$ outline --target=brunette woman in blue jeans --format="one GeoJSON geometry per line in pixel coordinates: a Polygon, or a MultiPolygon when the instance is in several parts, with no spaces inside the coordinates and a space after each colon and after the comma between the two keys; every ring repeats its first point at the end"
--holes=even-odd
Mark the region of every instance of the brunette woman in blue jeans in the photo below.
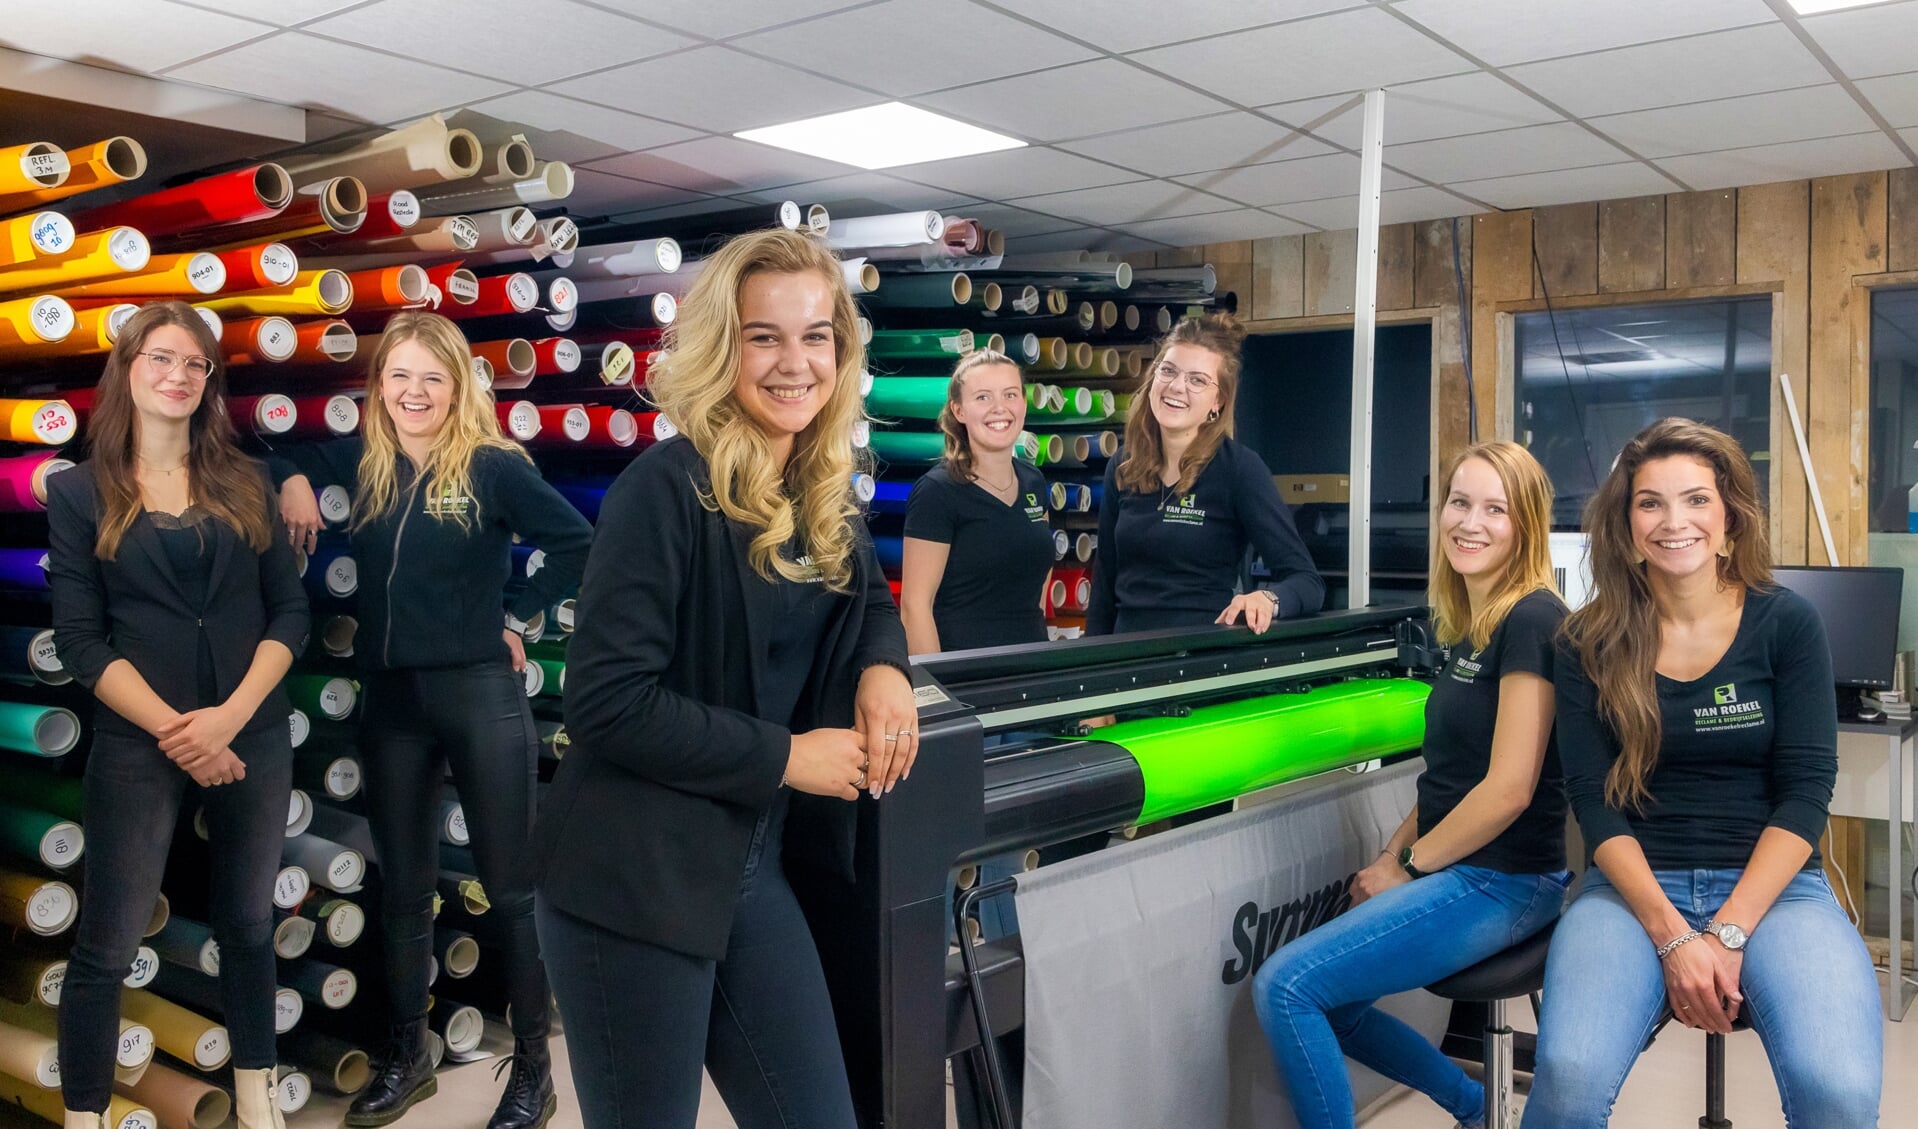
{"type": "Polygon", "coordinates": [[[1448,488],[1433,522],[1437,536],[1431,595],[1440,638],[1452,651],[1427,703],[1424,757],[1417,803],[1374,862],[1352,883],[1353,910],[1279,949],[1254,978],[1254,1003],[1301,1129],[1355,1125],[1346,1056],[1428,1095],[1466,1127],[1481,1125],[1485,1089],[1412,1028],[1372,1005],[1380,997],[1428,985],[1523,940],[1556,918],[1569,877],[1564,868],[1564,802],[1552,734],[1554,638],[1566,610],[1554,592],[1547,542],[1552,489],[1542,469],[1524,447],[1492,442],[1467,449],[1446,468],[1448,488]]]}
{"type": "Polygon", "coordinates": [[[1667,1005],[1684,1025],[1724,1034],[1742,1013],[1764,1043],[1792,1129],[1868,1129],[1876,1125],[1882,1072],[1882,1033],[1876,980],[1868,954],[1824,880],[1817,855],[1836,772],[1836,723],[1831,664],[1822,622],[1806,601],[1772,585],[1766,524],[1748,457],[1729,436],[1690,421],[1667,418],[1629,441],[1586,513],[1596,597],[1569,619],[1557,679],[1567,790],[1595,862],[1553,939],[1545,983],[1534,1087],[1525,1117],[1526,1129],[1603,1127],[1627,1073],[1667,1005]]]}

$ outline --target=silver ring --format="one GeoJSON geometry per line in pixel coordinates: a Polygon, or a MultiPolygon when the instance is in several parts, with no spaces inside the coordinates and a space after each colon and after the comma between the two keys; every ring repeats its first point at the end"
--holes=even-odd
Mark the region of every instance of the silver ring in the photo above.
{"type": "Polygon", "coordinates": [[[889,742],[894,742],[898,740],[899,734],[888,734],[884,739],[889,742]]]}

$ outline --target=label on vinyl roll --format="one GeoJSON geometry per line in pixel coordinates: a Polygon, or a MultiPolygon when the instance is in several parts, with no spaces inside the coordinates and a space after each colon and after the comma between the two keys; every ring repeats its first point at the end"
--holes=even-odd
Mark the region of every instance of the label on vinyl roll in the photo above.
{"type": "Polygon", "coordinates": [[[505,285],[506,298],[516,311],[523,312],[531,309],[538,302],[539,292],[538,283],[529,276],[522,273],[517,273],[509,277],[505,285]]]}
{"type": "Polygon", "coordinates": [[[121,1031],[116,1049],[116,1064],[126,1068],[136,1068],[152,1060],[154,1049],[154,1038],[150,1029],[143,1025],[135,1024],[121,1031]]]}
{"type": "Polygon", "coordinates": [[[623,342],[615,342],[607,346],[601,357],[600,377],[604,383],[610,386],[624,386],[631,382],[634,357],[632,349],[623,342]]]}
{"type": "Polygon", "coordinates": [[[328,565],[325,574],[325,586],[332,595],[342,598],[353,594],[357,589],[357,563],[349,556],[335,557],[328,565]]]}
{"type": "Polygon", "coordinates": [[[144,235],[137,230],[129,227],[120,227],[109,239],[107,245],[109,256],[115,264],[123,270],[132,271],[139,270],[147,264],[150,254],[150,248],[144,235]]]}
{"type": "Polygon", "coordinates": [[[216,1069],[230,1059],[230,1048],[227,1030],[222,1026],[215,1026],[204,1032],[194,1045],[194,1055],[197,1066],[204,1070],[216,1069]]]}
{"type": "MultiPolygon", "coordinates": [[[[317,497],[318,507],[324,520],[329,524],[337,525],[345,522],[351,515],[351,496],[344,487],[337,484],[331,484],[319,491],[317,497]]],[[[330,405],[328,415],[330,420],[332,413],[330,405]]]]}
{"type": "Polygon", "coordinates": [[[289,716],[289,724],[291,740],[291,746],[296,748],[302,746],[310,735],[311,730],[310,721],[302,711],[295,709],[289,716]]]}
{"type": "Polygon", "coordinates": [[[554,345],[554,356],[555,364],[563,373],[571,373],[577,369],[581,361],[581,351],[579,345],[571,339],[563,338],[554,345]]]}
{"type": "Polygon", "coordinates": [[[777,210],[778,222],[780,226],[788,230],[797,230],[801,222],[802,217],[800,208],[795,201],[787,200],[780,203],[777,210]]]}
{"type": "Polygon", "coordinates": [[[159,970],[160,959],[155,950],[145,945],[139,945],[128,974],[122,981],[125,986],[131,988],[141,988],[152,982],[159,970]]]}
{"type": "Polygon", "coordinates": [[[77,415],[65,400],[50,400],[45,402],[34,413],[30,425],[35,436],[45,443],[51,445],[64,444],[73,438],[77,430],[77,415]]]}
{"type": "Polygon", "coordinates": [[[361,767],[358,761],[350,757],[340,757],[331,762],[326,769],[324,783],[327,794],[336,799],[349,799],[360,790],[362,783],[361,767]]]}
{"type": "Polygon", "coordinates": [[[559,251],[571,250],[576,244],[578,236],[577,225],[567,217],[558,217],[550,222],[544,241],[553,249],[559,251]]]}
{"type": "Polygon", "coordinates": [[[136,1107],[125,1114],[114,1127],[114,1129],[158,1129],[158,1122],[151,1112],[143,1107],[136,1107]]]}
{"type": "Polygon", "coordinates": [[[261,275],[274,286],[284,286],[292,281],[298,270],[298,261],[291,249],[280,243],[269,243],[262,248],[259,261],[261,275]]]}
{"type": "Polygon", "coordinates": [[[364,928],[365,912],[355,903],[343,900],[336,900],[327,904],[320,912],[326,928],[328,942],[336,947],[348,947],[358,940],[364,928]]]}
{"type": "Polygon", "coordinates": [[[202,945],[199,956],[199,966],[207,975],[217,977],[220,973],[222,962],[222,953],[216,940],[209,939],[202,945]]]}
{"type": "Polygon", "coordinates": [[[443,226],[458,250],[470,250],[477,245],[480,235],[479,226],[467,216],[453,216],[443,226]]]}
{"type": "Polygon", "coordinates": [[[84,836],[80,826],[71,822],[64,821],[53,826],[41,837],[39,855],[42,863],[53,869],[63,869],[79,860],[84,850],[84,836]]]}
{"type": "Polygon", "coordinates": [[[520,401],[513,404],[509,410],[507,424],[510,432],[516,439],[529,440],[536,436],[540,427],[537,407],[528,401],[520,401]]]}
{"type": "Polygon", "coordinates": [[[140,306],[130,303],[124,303],[111,308],[106,316],[106,323],[107,335],[110,340],[116,340],[120,332],[131,318],[138,312],[140,306]]]}
{"type": "Polygon", "coordinates": [[[656,244],[655,255],[657,264],[664,273],[676,273],[682,264],[683,257],[680,245],[673,238],[662,238],[656,244]]]}
{"type": "Polygon", "coordinates": [[[30,227],[30,240],[37,252],[42,255],[60,255],[71,249],[76,236],[75,230],[70,220],[59,212],[41,212],[33,218],[30,227]]]}
{"type": "Polygon", "coordinates": [[[351,971],[344,969],[336,969],[326,975],[321,988],[321,1002],[330,1009],[336,1010],[344,1007],[352,1001],[357,991],[357,979],[351,971]]]}
{"type": "Polygon", "coordinates": [[[52,936],[64,931],[71,923],[77,911],[77,901],[73,889],[62,882],[50,881],[37,888],[26,900],[26,918],[29,928],[38,935],[52,936]]]}
{"type": "Polygon", "coordinates": [[[653,318],[656,324],[662,326],[669,325],[676,319],[677,307],[677,299],[673,294],[663,292],[654,295],[651,301],[651,310],[653,318]]]}
{"type": "Polygon", "coordinates": [[[274,885],[274,904],[280,908],[291,910],[298,906],[310,889],[310,878],[304,869],[296,865],[289,865],[282,869],[276,877],[274,885]]]}
{"type": "Polygon", "coordinates": [[[516,242],[524,243],[528,240],[537,222],[536,218],[530,209],[520,208],[511,212],[508,227],[509,237],[516,242]]]}
{"type": "Polygon", "coordinates": [[[409,228],[417,223],[421,215],[420,203],[416,195],[409,190],[395,190],[388,199],[387,208],[388,217],[396,227],[409,228]]]}
{"type": "Polygon", "coordinates": [[[544,672],[537,662],[528,661],[522,669],[523,684],[525,696],[529,698],[536,697],[544,690],[544,672]]]}
{"type": "Polygon", "coordinates": [[[32,331],[45,342],[60,342],[72,333],[76,321],[73,309],[63,298],[47,295],[36,299],[29,308],[29,325],[32,331]]]}
{"type": "Polygon", "coordinates": [[[292,429],[296,422],[296,409],[292,401],[282,394],[271,393],[259,398],[255,408],[255,422],[260,429],[270,434],[283,434],[292,429]]]}
{"type": "Polygon", "coordinates": [[[545,316],[545,322],[555,333],[565,333],[571,330],[578,321],[578,310],[576,304],[573,308],[561,313],[550,313],[545,316]]]}
{"type": "Polygon", "coordinates": [[[293,1113],[303,1109],[310,1099],[311,1091],[311,1083],[309,1078],[303,1071],[295,1070],[286,1074],[279,1079],[277,1091],[277,1104],[282,1113],[293,1113]]]}
{"type": "Polygon", "coordinates": [[[358,348],[358,336],[349,330],[338,332],[325,332],[320,335],[318,343],[319,350],[330,359],[336,362],[345,362],[352,359],[358,348]]]}
{"type": "Polygon", "coordinates": [[[64,669],[58,656],[54,633],[50,628],[36,633],[31,641],[29,651],[29,661],[36,675],[45,675],[63,673],[64,669]]]}
{"type": "Polygon", "coordinates": [[[336,856],[327,866],[328,885],[335,890],[345,890],[357,888],[363,879],[365,871],[364,857],[357,851],[349,849],[336,856]]]}
{"type": "Polygon", "coordinates": [[[259,322],[255,335],[254,346],[259,354],[268,359],[278,361],[291,356],[297,347],[297,334],[291,322],[284,318],[270,315],[259,322]]]}
{"type": "Polygon", "coordinates": [[[35,987],[35,995],[40,1003],[49,1007],[58,1008],[67,967],[66,960],[59,960],[52,963],[42,970],[35,987]]]}
{"type": "Polygon", "coordinates": [[[294,1029],[303,1015],[304,1003],[303,999],[296,991],[286,988],[278,988],[275,993],[275,1034],[284,1034],[294,1029]]]}
{"type": "Polygon", "coordinates": [[[454,804],[448,814],[445,827],[446,838],[456,845],[464,845],[471,841],[462,805],[454,804]]]}
{"type": "Polygon", "coordinates": [[[276,955],[285,959],[296,959],[304,955],[309,949],[316,930],[315,924],[305,917],[294,915],[282,920],[274,930],[273,947],[276,955]]]}
{"type": "Polygon", "coordinates": [[[578,301],[578,292],[576,286],[570,278],[561,277],[553,280],[548,286],[548,303],[555,312],[564,313],[576,308],[578,301]]]}
{"type": "Polygon", "coordinates": [[[350,682],[342,678],[334,678],[328,680],[324,685],[319,696],[319,704],[323,712],[332,720],[342,720],[351,715],[356,701],[356,695],[350,682]]]}
{"type": "Polygon", "coordinates": [[[225,284],[226,276],[224,265],[218,257],[210,253],[203,252],[195,254],[187,261],[186,279],[196,292],[203,294],[212,294],[225,284]]]}
{"type": "Polygon", "coordinates": [[[679,434],[676,426],[663,412],[656,415],[654,429],[654,438],[658,441],[663,441],[679,434]]]}
{"type": "Polygon", "coordinates": [[[20,157],[20,168],[25,176],[41,183],[41,187],[54,187],[70,172],[71,166],[65,152],[56,148],[46,152],[30,152],[20,157]]]}
{"type": "Polygon", "coordinates": [[[851,434],[852,445],[856,448],[865,448],[870,446],[871,428],[869,421],[860,420],[853,423],[851,434]]]}
{"type": "Polygon", "coordinates": [[[477,299],[479,292],[478,283],[475,277],[456,271],[447,277],[443,285],[448,296],[463,304],[469,304],[477,299]]]}

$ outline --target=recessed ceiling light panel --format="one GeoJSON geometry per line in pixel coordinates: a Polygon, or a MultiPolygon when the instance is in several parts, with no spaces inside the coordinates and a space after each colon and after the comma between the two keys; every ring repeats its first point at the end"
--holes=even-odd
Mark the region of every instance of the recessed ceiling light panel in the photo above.
{"type": "Polygon", "coordinates": [[[1025,142],[899,102],[893,102],[736,133],[737,137],[870,170],[1023,147],[1025,142]]]}
{"type": "Polygon", "coordinates": [[[1861,7],[1874,6],[1890,2],[1890,0],[1786,0],[1799,15],[1813,15],[1861,7]]]}

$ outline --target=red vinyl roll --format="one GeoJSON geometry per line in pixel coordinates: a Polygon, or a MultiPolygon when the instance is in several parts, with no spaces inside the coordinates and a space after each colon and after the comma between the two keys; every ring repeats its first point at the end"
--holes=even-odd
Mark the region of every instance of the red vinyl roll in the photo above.
{"type": "Polygon", "coordinates": [[[342,393],[328,396],[308,396],[295,398],[292,402],[296,413],[296,422],[291,435],[301,438],[328,439],[351,435],[358,432],[361,420],[361,411],[357,401],[342,393]]]}
{"type": "Polygon", "coordinates": [[[665,440],[678,434],[677,429],[662,412],[633,413],[639,430],[639,439],[642,444],[665,440]]]}
{"type": "Polygon", "coordinates": [[[411,190],[399,189],[372,197],[368,202],[366,219],[353,238],[363,241],[404,236],[412,232],[423,214],[417,197],[411,190]]]}
{"type": "Polygon", "coordinates": [[[117,203],[72,214],[77,230],[86,231],[120,225],[136,227],[151,239],[202,228],[262,220],[279,215],[293,199],[292,183],[284,168],[265,162],[117,203]]]}
{"type": "Polygon", "coordinates": [[[297,324],[297,344],[290,360],[297,362],[342,364],[354,360],[358,349],[359,336],[346,321],[338,319],[304,321],[297,324]]]}
{"type": "Polygon", "coordinates": [[[294,324],[281,316],[267,316],[230,322],[223,325],[220,341],[228,366],[283,363],[293,356],[298,339],[294,324]]]}
{"type": "Polygon", "coordinates": [[[479,283],[473,272],[464,268],[460,260],[426,268],[429,282],[441,291],[442,299],[438,308],[439,312],[453,317],[453,309],[470,307],[479,295],[479,283]]]}
{"type": "Polygon", "coordinates": [[[1079,613],[1087,610],[1091,593],[1090,568],[1054,568],[1051,573],[1052,581],[1064,585],[1064,594],[1054,611],[1066,613],[1079,613]]]}
{"type": "Polygon", "coordinates": [[[539,435],[542,424],[541,416],[537,405],[524,400],[496,403],[496,409],[501,426],[513,438],[522,442],[529,442],[539,435]]]}
{"type": "Polygon", "coordinates": [[[539,283],[526,273],[516,272],[507,274],[478,279],[476,298],[468,305],[443,305],[440,312],[454,318],[463,318],[526,313],[534,309],[540,299],[539,283]]]}
{"type": "Polygon", "coordinates": [[[297,425],[297,410],[289,397],[275,392],[263,395],[229,397],[228,411],[236,426],[250,429],[260,437],[269,438],[288,435],[297,425]]]}
{"type": "Polygon", "coordinates": [[[414,263],[352,272],[348,276],[354,287],[354,312],[358,314],[370,311],[393,310],[420,306],[426,302],[430,293],[428,272],[414,263]]]}
{"type": "Polygon", "coordinates": [[[298,258],[290,248],[278,242],[268,242],[221,252],[217,255],[226,269],[226,281],[222,289],[231,292],[285,286],[292,282],[299,270],[298,258]]]}
{"type": "Polygon", "coordinates": [[[567,337],[548,337],[533,342],[536,358],[535,375],[563,375],[577,371],[581,362],[581,352],[577,343],[567,337]]]}
{"type": "Polygon", "coordinates": [[[639,436],[639,425],[633,414],[625,409],[602,405],[589,405],[584,408],[589,422],[589,434],[583,442],[584,446],[605,449],[632,448],[637,441],[639,436]]]}
{"type": "Polygon", "coordinates": [[[538,406],[540,429],[533,442],[551,445],[570,445],[584,442],[591,434],[591,422],[586,407],[580,404],[554,404],[538,406]]]}

